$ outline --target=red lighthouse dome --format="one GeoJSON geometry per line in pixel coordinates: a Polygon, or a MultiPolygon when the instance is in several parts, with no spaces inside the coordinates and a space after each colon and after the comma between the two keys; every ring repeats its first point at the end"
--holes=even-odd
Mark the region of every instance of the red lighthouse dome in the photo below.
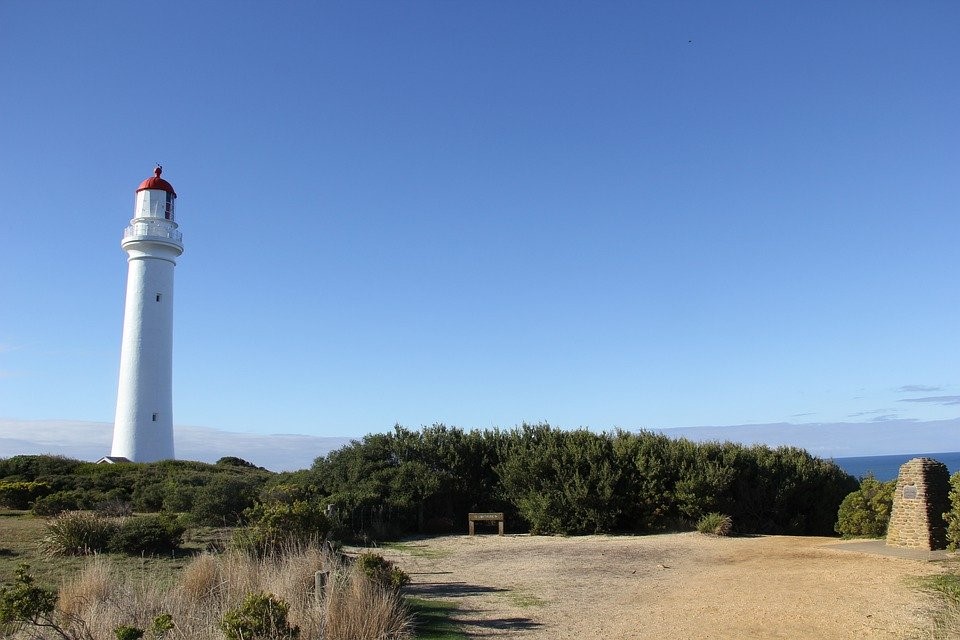
{"type": "Polygon", "coordinates": [[[155,175],[143,181],[136,190],[137,192],[145,190],[163,190],[176,196],[175,190],[169,182],[161,178],[162,167],[158,165],[154,172],[155,175]]]}

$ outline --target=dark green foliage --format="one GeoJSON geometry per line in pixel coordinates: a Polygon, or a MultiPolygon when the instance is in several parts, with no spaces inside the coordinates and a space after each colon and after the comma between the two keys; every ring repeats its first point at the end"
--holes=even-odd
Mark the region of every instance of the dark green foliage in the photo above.
{"type": "Polygon", "coordinates": [[[116,640],[140,640],[144,635],[145,631],[139,628],[123,625],[114,629],[114,633],[116,640]]]}
{"type": "Polygon", "coordinates": [[[171,615],[167,613],[163,613],[158,615],[153,619],[150,630],[153,640],[161,640],[165,637],[167,633],[173,630],[174,626],[171,615]]]}
{"type": "Polygon", "coordinates": [[[425,523],[451,522],[457,530],[465,530],[469,511],[504,511],[511,530],[528,526],[532,532],[570,534],[621,531],[656,531],[691,527],[710,512],[729,514],[742,533],[832,534],[840,501],[858,484],[831,461],[820,460],[797,448],[748,447],[730,443],[699,443],[648,433],[565,431],[542,425],[525,425],[510,431],[463,431],[438,424],[415,433],[396,425],[392,433],[370,435],[316,461],[312,471],[328,501],[336,506],[338,524],[359,534],[355,515],[377,507],[391,514],[394,533],[425,530],[425,523]]]}
{"type": "Polygon", "coordinates": [[[54,516],[66,511],[86,509],[91,507],[88,496],[85,492],[78,490],[68,490],[66,491],[60,491],[39,498],[34,501],[32,509],[32,514],[40,516],[54,516]]]}
{"type": "Polygon", "coordinates": [[[214,465],[197,462],[169,460],[151,463],[94,464],[52,456],[16,456],[0,460],[0,483],[19,482],[41,482],[48,488],[32,498],[41,503],[37,512],[44,515],[52,515],[63,509],[92,509],[103,502],[129,502],[137,512],[188,512],[193,510],[196,495],[213,482],[235,481],[232,486],[243,485],[246,499],[218,506],[215,496],[205,495],[199,511],[222,525],[224,521],[224,514],[217,515],[217,509],[226,510],[225,520],[235,519],[240,512],[251,505],[253,497],[274,473],[255,467],[238,458],[230,459],[235,463],[214,465]]]}
{"type": "Polygon", "coordinates": [[[252,506],[260,488],[260,484],[244,477],[217,476],[195,491],[191,512],[191,517],[196,524],[210,526],[226,526],[238,524],[244,511],[252,506]]]}
{"type": "Polygon", "coordinates": [[[611,437],[582,430],[570,432],[555,430],[546,425],[525,426],[505,444],[501,457],[503,461],[497,468],[504,490],[529,524],[533,533],[591,533],[614,530],[628,507],[629,496],[623,492],[623,470],[615,461],[611,437]]]}
{"type": "Polygon", "coordinates": [[[438,424],[415,433],[397,425],[391,433],[369,435],[317,460],[310,472],[330,503],[336,505],[338,521],[345,536],[382,538],[401,535],[406,532],[423,530],[428,519],[439,518],[454,522],[458,530],[466,531],[466,514],[471,511],[505,511],[511,519],[517,511],[503,496],[499,480],[494,470],[499,461],[499,442],[503,437],[500,431],[468,432],[438,424]]]}
{"type": "Polygon", "coordinates": [[[356,560],[357,565],[367,578],[389,589],[397,590],[409,583],[410,579],[409,575],[397,567],[390,561],[385,559],[382,555],[370,552],[359,554],[356,560]]]}
{"type": "Polygon", "coordinates": [[[289,606],[286,602],[269,593],[249,594],[241,605],[227,611],[224,615],[219,626],[228,640],[292,640],[298,637],[300,632],[298,626],[291,627],[287,619],[289,606]]]}
{"type": "Polygon", "coordinates": [[[859,488],[846,496],[839,507],[835,531],[841,535],[855,537],[880,537],[885,536],[891,512],[893,497],[897,481],[881,482],[877,480],[870,474],[862,479],[859,488]]]}
{"type": "Polygon", "coordinates": [[[245,513],[248,525],[236,531],[233,546],[261,555],[281,552],[285,549],[292,548],[324,540],[330,529],[330,524],[320,504],[300,501],[289,503],[278,502],[267,504],[259,503],[245,513]]]}
{"type": "Polygon", "coordinates": [[[217,460],[215,464],[219,466],[228,466],[248,468],[257,469],[257,466],[241,458],[232,456],[225,456],[217,460]]]}
{"type": "Polygon", "coordinates": [[[415,531],[466,531],[469,511],[505,512],[508,529],[552,533],[636,532],[690,529],[704,515],[715,512],[730,515],[742,533],[832,534],[842,498],[858,487],[857,482],[832,462],[818,459],[799,449],[717,443],[695,443],[651,433],[565,431],[542,425],[524,425],[512,430],[468,431],[437,424],[415,432],[397,425],[388,433],[372,434],[317,459],[311,469],[275,475],[236,457],[222,458],[216,465],[172,460],[146,464],[97,465],[47,456],[20,456],[0,461],[0,482],[39,482],[49,487],[49,497],[35,497],[37,513],[54,513],[62,508],[90,508],[106,500],[129,501],[137,512],[189,512],[194,523],[215,526],[243,523],[243,513],[255,503],[331,505],[334,534],[346,538],[387,539],[415,531]]]}
{"type": "Polygon", "coordinates": [[[50,492],[50,487],[47,483],[32,481],[0,481],[0,508],[23,510],[30,508],[31,504],[38,498],[50,492]]]}
{"type": "Polygon", "coordinates": [[[146,630],[131,626],[122,625],[114,629],[114,635],[117,640],[139,640],[146,635],[151,640],[162,640],[166,637],[167,633],[173,629],[173,624],[171,614],[163,613],[154,618],[150,627],[148,635],[146,630]]]}
{"type": "Polygon", "coordinates": [[[19,455],[4,459],[0,459],[0,477],[5,477],[9,479],[32,480],[54,476],[69,476],[84,462],[59,456],[45,455],[19,455]]]}
{"type": "MultiPolygon", "coordinates": [[[[55,592],[36,585],[32,576],[28,572],[30,567],[24,563],[17,568],[15,582],[11,585],[0,588],[0,634],[7,630],[13,630],[25,624],[43,627],[52,627],[59,631],[52,619],[52,615],[57,602],[57,596],[55,592]]],[[[60,637],[66,637],[62,632],[60,637]]]]}
{"type": "Polygon", "coordinates": [[[960,471],[951,476],[950,480],[951,488],[949,495],[951,510],[943,514],[947,527],[946,533],[949,547],[950,550],[956,550],[960,545],[960,471]]]}
{"type": "Polygon", "coordinates": [[[111,551],[131,555],[148,555],[167,554],[177,550],[182,542],[182,538],[186,528],[175,518],[165,514],[132,517],[124,520],[110,540],[109,547],[111,551]]]}

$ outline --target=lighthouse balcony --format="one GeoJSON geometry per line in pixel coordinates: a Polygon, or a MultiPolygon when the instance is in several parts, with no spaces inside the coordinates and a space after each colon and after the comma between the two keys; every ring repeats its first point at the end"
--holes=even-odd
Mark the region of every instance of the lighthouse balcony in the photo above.
{"type": "Polygon", "coordinates": [[[140,240],[157,240],[171,242],[178,245],[182,245],[182,234],[175,226],[165,220],[155,221],[135,220],[124,230],[123,241],[140,240]]]}

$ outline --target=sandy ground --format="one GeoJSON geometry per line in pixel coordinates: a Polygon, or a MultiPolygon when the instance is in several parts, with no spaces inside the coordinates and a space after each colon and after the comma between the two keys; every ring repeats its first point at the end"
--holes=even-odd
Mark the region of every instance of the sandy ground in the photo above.
{"type": "Polygon", "coordinates": [[[523,640],[583,639],[800,638],[832,639],[885,638],[923,638],[929,636],[931,598],[912,586],[916,578],[943,571],[939,563],[863,552],[856,544],[829,538],[776,536],[721,538],[687,533],[637,537],[536,537],[524,535],[449,536],[410,541],[397,550],[380,550],[412,576],[411,594],[458,603],[457,619],[464,623],[471,638],[519,638],[523,640]]]}

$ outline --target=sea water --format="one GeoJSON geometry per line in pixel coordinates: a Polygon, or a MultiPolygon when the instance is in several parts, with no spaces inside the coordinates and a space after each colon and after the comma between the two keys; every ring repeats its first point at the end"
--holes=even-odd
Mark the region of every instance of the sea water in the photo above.
{"type": "Polygon", "coordinates": [[[879,480],[884,481],[892,480],[897,478],[900,466],[911,459],[921,457],[931,458],[945,464],[951,474],[960,471],[960,452],[949,452],[947,453],[926,453],[855,457],[835,458],[834,461],[846,472],[858,478],[862,477],[870,473],[879,480]]]}

